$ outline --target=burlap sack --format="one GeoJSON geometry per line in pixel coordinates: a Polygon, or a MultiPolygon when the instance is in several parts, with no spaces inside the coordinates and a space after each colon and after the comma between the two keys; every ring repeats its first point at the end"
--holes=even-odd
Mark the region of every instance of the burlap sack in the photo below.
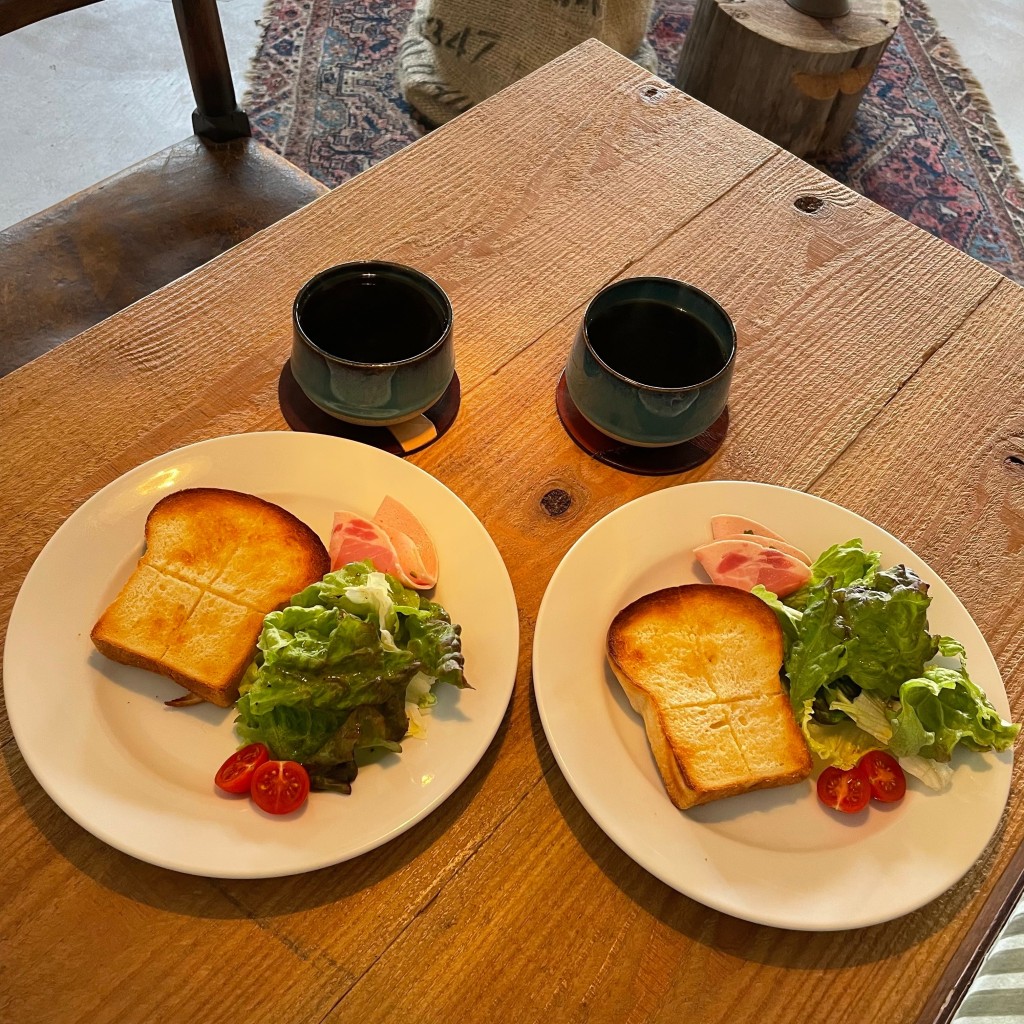
{"type": "Polygon", "coordinates": [[[652,9],[652,0],[417,0],[412,18],[399,47],[398,78],[406,99],[432,123],[441,124],[587,39],[595,37],[648,69],[656,72],[656,55],[645,38],[652,9]]]}

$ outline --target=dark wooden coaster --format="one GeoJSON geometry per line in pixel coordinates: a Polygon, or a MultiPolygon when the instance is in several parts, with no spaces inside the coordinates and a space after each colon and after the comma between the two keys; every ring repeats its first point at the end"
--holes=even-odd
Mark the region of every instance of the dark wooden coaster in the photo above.
{"type": "Polygon", "coordinates": [[[407,451],[386,427],[374,427],[351,424],[330,415],[311,402],[296,382],[290,368],[290,363],[286,362],[280,374],[278,392],[279,402],[284,419],[293,430],[326,434],[356,441],[402,456],[421,450],[441,437],[454,422],[460,405],[461,391],[458,375],[454,374],[451,382],[442,396],[424,415],[435,425],[436,437],[407,451]]]}
{"type": "Polygon", "coordinates": [[[709,429],[697,437],[678,444],[661,447],[644,447],[632,446],[609,437],[597,429],[579,412],[570,396],[563,371],[556,388],[556,407],[561,421],[567,432],[580,448],[599,461],[618,469],[640,475],[668,475],[692,469],[709,459],[720,447],[727,433],[729,416],[727,408],[709,429]]]}

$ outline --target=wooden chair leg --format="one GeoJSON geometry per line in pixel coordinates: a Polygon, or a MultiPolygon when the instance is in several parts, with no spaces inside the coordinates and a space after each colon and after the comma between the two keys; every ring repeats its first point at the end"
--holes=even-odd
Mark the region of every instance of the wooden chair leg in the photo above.
{"type": "Polygon", "coordinates": [[[186,64],[197,106],[192,116],[193,128],[196,134],[216,143],[252,135],[247,115],[237,104],[220,21],[215,0],[172,0],[186,64]]]}

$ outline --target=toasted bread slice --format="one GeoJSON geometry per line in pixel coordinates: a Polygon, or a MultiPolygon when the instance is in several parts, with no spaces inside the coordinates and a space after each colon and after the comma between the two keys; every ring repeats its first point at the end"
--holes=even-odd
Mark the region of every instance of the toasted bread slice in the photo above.
{"type": "Polygon", "coordinates": [[[286,604],[291,597],[329,571],[328,553],[317,535],[289,512],[260,498],[239,492],[206,487],[177,491],[158,502],[148,516],[145,529],[146,551],[115,600],[98,620],[90,635],[96,648],[110,659],[165,675],[198,696],[220,706],[230,706],[237,697],[237,685],[253,657],[265,614],[286,604]]]}
{"type": "Polygon", "coordinates": [[[670,798],[681,809],[753,790],[790,784],[806,778],[811,772],[810,755],[779,679],[784,650],[781,629],[772,610],[754,595],[734,588],[696,584],[661,590],[642,597],[619,612],[609,627],[607,648],[610,665],[635,710],[643,717],[649,743],[670,798]]]}

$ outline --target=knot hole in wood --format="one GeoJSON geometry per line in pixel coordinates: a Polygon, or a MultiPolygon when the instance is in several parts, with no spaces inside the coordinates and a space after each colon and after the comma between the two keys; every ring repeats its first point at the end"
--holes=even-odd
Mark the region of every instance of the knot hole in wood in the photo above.
{"type": "Polygon", "coordinates": [[[646,102],[658,102],[667,96],[667,89],[653,83],[648,83],[640,88],[640,94],[646,102]]]}
{"type": "Polygon", "coordinates": [[[824,200],[818,196],[808,195],[803,195],[794,200],[793,205],[801,212],[809,214],[813,214],[819,211],[824,205],[824,200]]]}
{"type": "Polygon", "coordinates": [[[541,497],[540,504],[545,513],[552,517],[558,517],[566,513],[572,505],[572,498],[568,491],[562,488],[552,488],[541,497]]]}
{"type": "Polygon", "coordinates": [[[1003,467],[1016,475],[1024,472],[1024,435],[1018,435],[1010,434],[1002,439],[1003,456],[1001,460],[1003,467]]]}

